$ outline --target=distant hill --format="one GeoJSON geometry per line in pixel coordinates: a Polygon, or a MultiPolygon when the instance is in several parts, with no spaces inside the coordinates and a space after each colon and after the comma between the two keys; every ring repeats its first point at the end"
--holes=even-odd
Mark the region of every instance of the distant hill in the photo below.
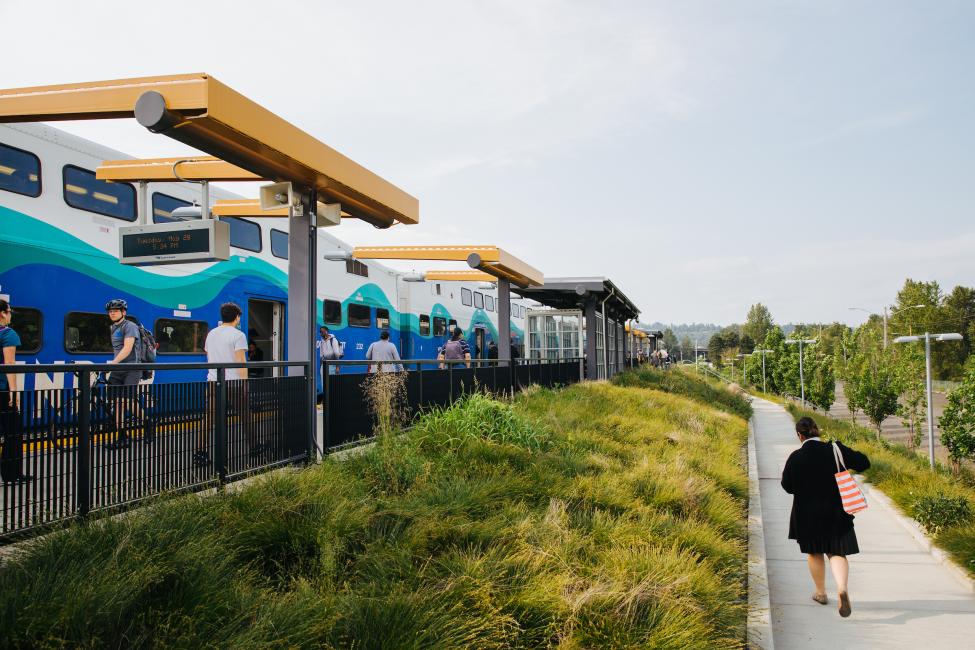
{"type": "Polygon", "coordinates": [[[640,323],[637,327],[653,330],[661,330],[672,329],[679,342],[684,336],[688,336],[692,342],[696,340],[701,347],[705,347],[713,334],[721,330],[722,326],[711,323],[669,324],[656,322],[648,324],[640,323]]]}

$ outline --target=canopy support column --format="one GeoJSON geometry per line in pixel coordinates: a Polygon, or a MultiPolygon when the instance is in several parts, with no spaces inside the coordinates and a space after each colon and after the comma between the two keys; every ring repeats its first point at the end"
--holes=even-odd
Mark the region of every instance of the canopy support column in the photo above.
{"type": "MultiPolygon", "coordinates": [[[[316,270],[317,248],[317,237],[315,211],[317,199],[315,190],[305,188],[300,193],[300,204],[289,209],[289,241],[287,327],[287,356],[289,361],[316,361],[315,354],[317,312],[317,274],[316,270]]],[[[310,376],[306,382],[307,398],[307,418],[309,450],[315,449],[317,440],[315,362],[310,367],[310,376]]],[[[303,372],[300,367],[289,367],[289,374],[297,375],[303,372]]]]}
{"type": "Polygon", "coordinates": [[[584,310],[585,316],[586,338],[586,378],[592,380],[598,379],[597,340],[597,320],[596,303],[594,298],[587,298],[584,310]]]}
{"type": "Polygon", "coordinates": [[[497,308],[498,318],[498,357],[499,361],[511,361],[511,339],[510,316],[511,295],[510,292],[510,283],[507,279],[499,278],[497,282],[497,288],[498,292],[497,296],[498,302],[497,308]]]}

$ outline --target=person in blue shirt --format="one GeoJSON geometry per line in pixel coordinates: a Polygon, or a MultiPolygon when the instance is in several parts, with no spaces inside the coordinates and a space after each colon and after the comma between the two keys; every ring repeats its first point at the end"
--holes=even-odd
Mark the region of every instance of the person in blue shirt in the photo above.
{"type": "MultiPolygon", "coordinates": [[[[3,438],[3,449],[0,458],[0,475],[5,483],[29,481],[31,477],[23,472],[22,466],[23,448],[21,420],[19,411],[20,401],[19,385],[20,375],[12,373],[0,373],[0,432],[3,438]]],[[[19,336],[10,325],[13,313],[8,301],[0,299],[0,361],[4,366],[16,364],[16,350],[21,343],[19,336]]]]}

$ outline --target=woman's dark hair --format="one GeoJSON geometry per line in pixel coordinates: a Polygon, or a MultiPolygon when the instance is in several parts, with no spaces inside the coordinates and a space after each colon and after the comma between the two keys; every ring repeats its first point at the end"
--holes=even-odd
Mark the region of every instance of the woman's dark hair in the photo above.
{"type": "Polygon", "coordinates": [[[383,330],[380,334],[380,338],[383,340],[388,340],[390,336],[389,332],[385,330],[383,330]]]}
{"type": "Polygon", "coordinates": [[[807,416],[799,419],[796,423],[796,432],[807,438],[818,438],[820,434],[818,427],[814,420],[807,416]]]}
{"type": "Polygon", "coordinates": [[[221,321],[225,323],[232,323],[242,312],[241,308],[236,303],[230,302],[221,304],[220,309],[221,321]]]}
{"type": "Polygon", "coordinates": [[[460,327],[455,327],[455,328],[451,334],[451,340],[457,341],[461,338],[463,333],[460,327]]]}

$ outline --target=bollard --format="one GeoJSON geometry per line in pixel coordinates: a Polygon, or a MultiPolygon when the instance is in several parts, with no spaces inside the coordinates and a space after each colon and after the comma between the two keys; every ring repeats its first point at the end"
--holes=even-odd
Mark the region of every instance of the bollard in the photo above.
{"type": "Polygon", "coordinates": [[[218,476],[221,483],[226,483],[227,479],[227,393],[226,370],[220,367],[217,372],[215,403],[214,428],[214,471],[218,476]]]}
{"type": "Polygon", "coordinates": [[[79,396],[77,460],[76,487],[78,516],[84,517],[90,512],[91,502],[91,411],[91,384],[89,371],[82,367],[78,374],[79,380],[79,396]]]}

